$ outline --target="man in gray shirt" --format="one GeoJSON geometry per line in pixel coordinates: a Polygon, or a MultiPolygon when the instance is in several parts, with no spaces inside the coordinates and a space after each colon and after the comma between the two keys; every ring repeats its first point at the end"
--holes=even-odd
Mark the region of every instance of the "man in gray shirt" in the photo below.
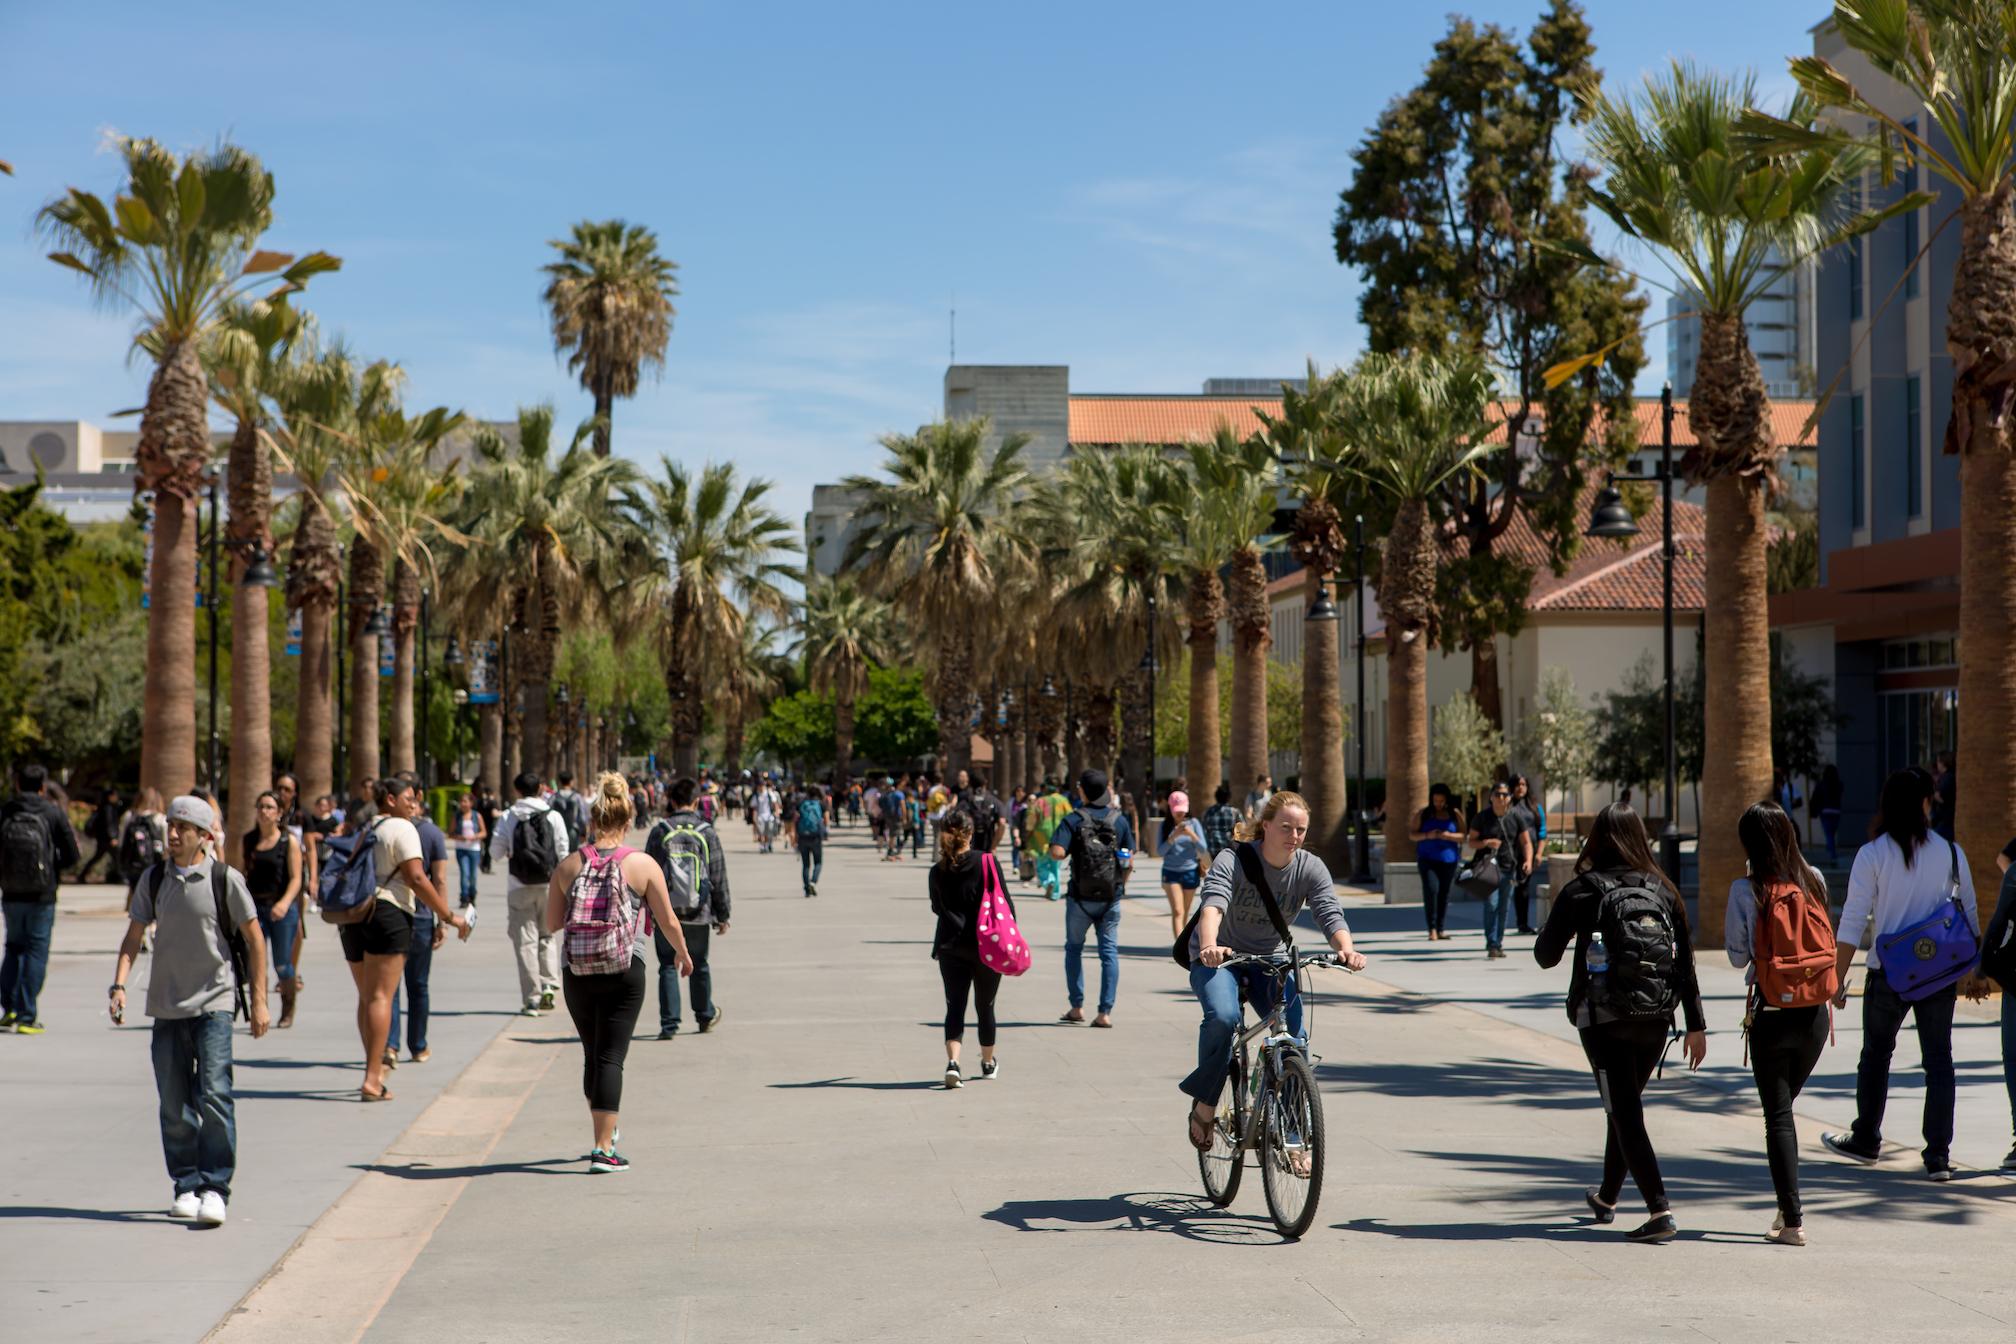
{"type": "Polygon", "coordinates": [[[198,797],[177,797],[168,809],[168,857],[138,880],[110,991],[110,1012],[115,1023],[124,1023],[127,979],[150,921],[158,926],[145,1007],[153,1021],[152,1056],[159,1098],[163,1152],[175,1189],[168,1216],[212,1226],[224,1223],[235,1164],[235,1107],[232,1092],[232,1024],[237,986],[225,931],[218,921],[219,900],[245,943],[250,1032],[257,1039],[268,1031],[267,956],[255,906],[241,874],[204,853],[216,820],[210,806],[198,797]]]}
{"type": "Polygon", "coordinates": [[[1214,1116],[1229,1073],[1233,1042],[1241,1024],[1241,986],[1259,1014],[1271,1011],[1277,986],[1285,986],[1284,1012],[1290,1034],[1302,1038],[1301,1000],[1292,976],[1278,979],[1257,966],[1224,967],[1226,960],[1241,954],[1286,958],[1289,950],[1267,908],[1266,899],[1240,866],[1242,850],[1256,849],[1263,877],[1284,925],[1291,925],[1305,905],[1313,912],[1333,951],[1351,971],[1362,970],[1366,959],[1356,951],[1330,874],[1321,860],[1301,847],[1307,835],[1308,809],[1296,794],[1275,794],[1261,810],[1256,838],[1218,854],[1203,881],[1200,911],[1191,943],[1191,984],[1204,1012],[1199,1034],[1197,1067],[1179,1086],[1193,1101],[1189,1139],[1200,1151],[1211,1146],[1214,1116]]]}

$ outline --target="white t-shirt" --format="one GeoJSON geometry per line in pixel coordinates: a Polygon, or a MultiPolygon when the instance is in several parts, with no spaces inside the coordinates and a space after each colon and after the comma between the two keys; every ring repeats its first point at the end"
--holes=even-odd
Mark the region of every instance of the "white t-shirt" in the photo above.
{"type": "Polygon", "coordinates": [[[382,817],[375,822],[376,838],[374,858],[379,898],[410,914],[417,911],[417,899],[404,878],[396,871],[408,860],[424,860],[419,832],[412,822],[402,818],[382,817]]]}
{"type": "Polygon", "coordinates": [[[774,819],[780,799],[776,792],[766,787],[757,793],[754,800],[757,819],[765,821],[774,819]]]}
{"type": "Polygon", "coordinates": [[[1865,923],[1873,914],[1875,931],[1866,962],[1871,970],[1882,967],[1880,948],[1884,939],[1934,916],[1947,906],[1956,870],[1964,914],[1978,938],[1980,931],[1971,874],[1964,851],[1935,833],[1928,833],[1907,867],[1901,847],[1886,833],[1856,850],[1839,928],[1839,937],[1848,943],[1858,941],[1865,923]]]}

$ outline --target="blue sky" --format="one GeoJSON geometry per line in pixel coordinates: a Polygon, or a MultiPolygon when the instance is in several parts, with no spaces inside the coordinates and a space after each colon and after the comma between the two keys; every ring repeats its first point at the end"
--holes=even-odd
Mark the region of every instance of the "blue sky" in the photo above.
{"type": "MultiPolygon", "coordinates": [[[[0,180],[0,419],[95,419],[141,400],[146,373],[126,361],[129,319],[100,312],[32,238],[34,208],[70,184],[109,193],[118,183],[105,132],[147,134],[184,149],[227,136],[260,154],[277,176],[275,247],[338,252],[346,269],[314,282],[307,303],[362,354],[405,364],[411,405],[450,404],[489,419],[550,399],[570,425],[588,406],[553,354],[538,297],[547,242],[582,217],[620,216],[652,226],[682,273],[666,375],[615,411],[616,450],[643,460],[726,458],[777,480],[777,505],[796,520],[817,482],[874,466],[878,432],[910,429],[938,414],[954,294],[961,362],[1068,363],[1075,391],[1196,392],[1208,375],[1276,375],[1349,358],[1358,348],[1354,279],[1331,255],[1329,224],[1353,147],[1387,101],[1413,84],[1451,5],[1334,0],[1326,4],[688,4],[518,3],[59,5],[0,0],[0,152],[17,174],[0,180]]],[[[1593,0],[1586,6],[1607,77],[1633,80],[1673,55],[1760,72],[1768,90],[1789,89],[1783,66],[1827,7],[1784,0],[1593,0]]],[[[1489,0],[1463,12],[1524,30],[1541,0],[1489,0]]]]}

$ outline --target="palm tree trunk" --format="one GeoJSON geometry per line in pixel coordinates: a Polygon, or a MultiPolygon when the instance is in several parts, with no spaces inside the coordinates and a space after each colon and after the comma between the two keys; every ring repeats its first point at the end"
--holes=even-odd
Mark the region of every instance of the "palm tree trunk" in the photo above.
{"type": "Polygon", "coordinates": [[[165,350],[151,378],[136,456],[140,488],[155,491],[142,722],[142,784],[160,790],[165,799],[187,791],[196,779],[195,670],[195,626],[196,516],[202,469],[210,454],[207,425],[208,386],[193,341],[165,350]]]}
{"type": "MultiPolygon", "coordinates": [[[[1706,943],[1720,943],[1724,902],[1706,896],[1727,891],[1734,880],[1745,875],[1745,856],[1736,831],[1744,810],[1769,794],[1772,781],[1769,628],[1767,603],[1765,493],[1760,479],[1724,475],[1708,482],[1706,508],[1707,565],[1703,685],[1705,722],[1713,726],[1714,743],[1702,763],[1700,835],[1698,847],[1700,904],[1698,937],[1706,943]]],[[[1677,800],[1668,799],[1668,813],[1677,812],[1677,800]]]]}
{"type": "Polygon", "coordinates": [[[248,544],[231,548],[227,574],[232,586],[232,601],[229,780],[226,861],[240,864],[240,838],[255,827],[257,795],[271,786],[273,763],[270,686],[271,676],[267,589],[237,586],[250,561],[252,544],[270,554],[271,468],[255,420],[240,419],[230,448],[228,481],[230,512],[229,540],[248,544]]]}
{"type": "Polygon", "coordinates": [[[1126,788],[1145,806],[1153,792],[1152,759],[1150,753],[1147,681],[1149,675],[1145,669],[1133,668],[1123,675],[1117,687],[1121,710],[1121,746],[1119,775],[1124,777],[1126,788]]]}
{"type": "MultiPolygon", "coordinates": [[[[1346,805],[1342,718],[1339,684],[1339,620],[1306,623],[1302,671],[1302,718],[1300,740],[1300,789],[1309,806],[1310,822],[1306,845],[1336,873],[1349,863],[1345,821],[1346,805]]],[[[1304,582],[1311,604],[1322,591],[1326,575],[1310,569],[1304,582]]]]}
{"type": "Polygon", "coordinates": [[[1228,599],[1234,630],[1234,682],[1230,772],[1235,806],[1268,770],[1267,652],[1271,641],[1265,572],[1258,549],[1248,546],[1234,553],[1228,585],[1228,599]]]}
{"type": "Polygon", "coordinates": [[[1220,580],[1215,572],[1201,571],[1190,577],[1188,604],[1190,668],[1185,772],[1189,782],[1194,811],[1200,813],[1213,798],[1221,779],[1218,666],[1216,660],[1219,615],[1223,605],[1220,580]]]}
{"type": "Polygon", "coordinates": [[[1083,715],[1084,752],[1088,766],[1106,774],[1110,781],[1115,773],[1113,755],[1115,740],[1115,691],[1111,684],[1096,683],[1086,688],[1083,715]]]}
{"type": "Polygon", "coordinates": [[[504,715],[500,704],[487,704],[478,707],[479,733],[479,783],[503,796],[503,735],[504,715]]]}
{"type": "Polygon", "coordinates": [[[1407,836],[1412,820],[1427,803],[1429,719],[1426,682],[1428,649],[1435,636],[1434,598],[1436,549],[1432,526],[1424,501],[1400,500],[1385,546],[1385,557],[1379,593],[1388,649],[1388,728],[1386,752],[1386,855],[1397,857],[1409,853],[1407,836]]]}
{"type": "Polygon", "coordinates": [[[597,423],[593,432],[593,447],[596,455],[607,458],[611,452],[611,422],[613,414],[613,396],[610,389],[610,380],[606,374],[596,378],[593,394],[597,423]]]}
{"type": "Polygon", "coordinates": [[[851,776],[851,763],[855,730],[855,698],[851,689],[843,686],[835,698],[835,763],[832,786],[837,790],[844,790],[851,776]]]}
{"type": "Polygon", "coordinates": [[[1472,674],[1472,694],[1478,707],[1494,728],[1502,732],[1504,727],[1503,710],[1497,649],[1495,637],[1486,637],[1471,648],[1472,674]]]}
{"type": "Polygon", "coordinates": [[[319,600],[302,606],[302,633],[297,696],[294,768],[301,787],[301,798],[310,801],[333,791],[333,725],[331,683],[333,671],[332,606],[319,600]]]}
{"type": "Polygon", "coordinates": [[[419,576],[410,564],[399,558],[393,566],[393,588],[394,666],[390,720],[390,768],[393,773],[414,771],[417,767],[415,732],[415,671],[420,592],[419,576]]]}
{"type": "Polygon", "coordinates": [[[957,631],[946,633],[941,644],[937,672],[931,689],[938,724],[939,773],[947,778],[971,764],[972,650],[971,638],[957,631]]]}
{"type": "Polygon", "coordinates": [[[726,772],[739,773],[745,745],[746,728],[745,713],[738,705],[733,708],[723,725],[723,767],[726,772]]]}
{"type": "Polygon", "coordinates": [[[349,550],[349,620],[351,635],[350,670],[349,780],[343,782],[352,785],[365,779],[376,779],[381,775],[379,637],[366,631],[368,621],[381,602],[384,574],[382,557],[375,544],[361,537],[353,538],[349,550]]]}

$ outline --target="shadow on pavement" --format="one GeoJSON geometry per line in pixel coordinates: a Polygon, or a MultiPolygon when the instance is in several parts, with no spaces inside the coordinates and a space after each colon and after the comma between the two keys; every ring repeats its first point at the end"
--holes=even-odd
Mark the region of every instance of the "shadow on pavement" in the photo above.
{"type": "MultiPolygon", "coordinates": [[[[1505,1241],[1537,1239],[1577,1242],[1593,1242],[1603,1239],[1606,1229],[1588,1219],[1578,1226],[1567,1223],[1476,1222],[1423,1224],[1390,1223],[1378,1218],[1361,1218],[1331,1225],[1339,1231],[1375,1234],[1409,1240],[1454,1241],[1505,1241]]],[[[1679,1239],[1700,1239],[1704,1234],[1682,1228],[1679,1239]]],[[[1618,1226],[1606,1230],[1613,1239],[1618,1233],[1618,1226]]]]}
{"type": "Polygon", "coordinates": [[[160,1211],[128,1211],[85,1209],[43,1206],[0,1206],[0,1219],[15,1218],[32,1218],[166,1224],[176,1222],[160,1211]]]}
{"type": "Polygon", "coordinates": [[[395,1165],[384,1163],[352,1164],[354,1169],[382,1174],[408,1180],[431,1180],[518,1174],[558,1175],[581,1175],[583,1158],[568,1156],[517,1162],[503,1162],[456,1166],[435,1166],[420,1162],[395,1165]]]}
{"type": "Polygon", "coordinates": [[[843,1076],[830,1079],[790,1083],[774,1083],[766,1085],[772,1089],[793,1090],[816,1088],[837,1088],[871,1090],[945,1090],[940,1082],[928,1080],[906,1081],[874,1081],[860,1080],[850,1076],[843,1076]]]}
{"type": "Polygon", "coordinates": [[[242,1100],[254,1098],[332,1102],[358,1102],[359,1092],[355,1086],[342,1088],[314,1090],[302,1089],[289,1090],[285,1089],[262,1090],[234,1088],[235,1099],[242,1100]]]}
{"type": "Polygon", "coordinates": [[[1121,1194],[1102,1198],[1010,1201],[982,1215],[983,1220],[997,1222],[1018,1231],[1040,1233],[1083,1232],[1163,1232],[1193,1240],[1224,1244],[1279,1244],[1283,1241],[1269,1220],[1236,1216],[1198,1196],[1163,1192],[1121,1194]]]}

